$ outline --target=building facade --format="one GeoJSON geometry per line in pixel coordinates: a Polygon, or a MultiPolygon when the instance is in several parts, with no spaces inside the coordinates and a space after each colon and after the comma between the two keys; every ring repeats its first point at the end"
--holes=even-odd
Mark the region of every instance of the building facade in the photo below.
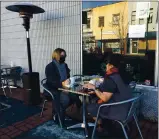
{"type": "Polygon", "coordinates": [[[128,3],[126,2],[118,2],[116,3],[102,6],[98,7],[92,9],[92,24],[93,36],[95,36],[95,40],[97,41],[97,45],[102,48],[103,51],[106,51],[107,48],[111,48],[113,52],[118,53],[120,53],[121,49],[121,43],[123,43],[122,46],[123,46],[122,51],[124,51],[125,47],[125,42],[127,35],[128,17],[128,3]],[[102,45],[101,43],[102,41],[102,45]]]}
{"type": "Polygon", "coordinates": [[[136,19],[136,10],[137,2],[128,2],[128,13],[129,25],[141,25],[145,24],[146,30],[145,34],[145,38],[129,38],[129,42],[127,50],[127,53],[132,54],[144,54],[146,50],[146,33],[147,33],[148,45],[148,50],[156,50],[156,36],[157,30],[156,32],[157,22],[157,16],[158,6],[158,2],[150,2],[150,9],[149,18],[136,19]],[[148,31],[148,34],[147,32],[148,31]]]}
{"type": "Polygon", "coordinates": [[[87,14],[87,24],[83,24],[82,27],[82,35],[83,49],[88,52],[92,51],[90,50],[93,49],[95,48],[95,36],[93,34],[92,22],[93,23],[92,17],[93,19],[92,14],[92,9],[85,9],[81,11],[85,11],[87,14]]]}
{"type": "Polygon", "coordinates": [[[103,49],[103,51],[107,51],[108,49],[112,49],[113,52],[118,53],[122,52],[124,54],[144,54],[146,50],[146,38],[147,40],[148,38],[148,50],[155,50],[156,48],[156,34],[157,16],[158,2],[151,2],[150,5],[150,9],[149,18],[141,19],[136,19],[136,8],[137,2],[118,2],[113,4],[96,7],[95,8],[87,9],[85,10],[88,12],[88,16],[87,25],[84,25],[83,30],[84,33],[83,36],[88,35],[92,37],[96,42],[93,46],[97,46],[103,49]],[[144,38],[129,38],[129,25],[142,25],[145,24],[146,29],[145,36],[144,38]],[[147,21],[148,19],[148,23],[147,25],[147,21]],[[147,39],[146,37],[146,33],[147,35],[147,39]]]}
{"type": "MultiPolygon", "coordinates": [[[[32,4],[42,7],[45,11],[45,13],[34,15],[32,20],[31,18],[30,31],[31,50],[32,60],[32,65],[33,71],[40,73],[40,80],[45,77],[45,67],[48,63],[52,61],[52,54],[53,50],[59,47],[65,49],[67,53],[66,61],[68,65],[71,70],[71,75],[78,74],[82,74],[82,63],[81,52],[82,54],[81,43],[81,2],[79,1],[70,1],[62,2],[64,1],[58,2],[48,1],[44,2],[44,1],[38,2],[32,2],[32,4]]],[[[20,18],[18,13],[8,11],[5,7],[12,4],[16,3],[15,1],[13,2],[1,2],[1,64],[10,65],[11,62],[16,66],[21,66],[24,72],[28,71],[28,67],[27,50],[25,29],[22,25],[22,19],[20,18]]]]}

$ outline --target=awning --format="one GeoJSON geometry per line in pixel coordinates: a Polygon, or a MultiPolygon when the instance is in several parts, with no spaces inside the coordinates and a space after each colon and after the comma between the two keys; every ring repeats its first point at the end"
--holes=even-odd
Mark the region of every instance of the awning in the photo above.
{"type": "MultiPolygon", "coordinates": [[[[156,35],[156,31],[152,32],[148,32],[148,39],[156,39],[157,38],[156,35]]],[[[145,38],[141,38],[143,39],[146,39],[146,32],[145,34],[145,38]]],[[[135,39],[139,39],[137,38],[135,38],[135,39]]],[[[129,34],[128,35],[129,37],[129,34]]],[[[131,39],[131,38],[130,37],[130,39],[131,39]]],[[[134,39],[134,38],[133,38],[133,39],[134,39]]]]}

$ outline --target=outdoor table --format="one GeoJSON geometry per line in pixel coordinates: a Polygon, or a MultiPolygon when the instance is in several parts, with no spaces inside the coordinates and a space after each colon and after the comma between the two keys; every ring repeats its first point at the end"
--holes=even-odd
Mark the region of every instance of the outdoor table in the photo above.
{"type": "Polygon", "coordinates": [[[143,96],[141,100],[140,106],[141,114],[145,117],[143,118],[148,119],[152,121],[156,121],[154,122],[158,121],[158,87],[151,86],[141,85],[136,85],[136,86],[135,90],[140,92],[143,93],[143,96]]]}
{"type": "Polygon", "coordinates": [[[85,135],[87,139],[89,135],[88,134],[88,127],[93,126],[94,126],[94,123],[87,123],[86,114],[86,97],[89,97],[89,94],[82,92],[82,86],[78,85],[80,86],[76,86],[75,88],[75,86],[71,88],[67,89],[62,88],[58,88],[58,90],[65,91],[70,92],[68,93],[73,93],[79,95],[83,96],[82,97],[82,105],[83,103],[82,113],[83,117],[82,115],[83,122],[75,125],[73,125],[69,127],[67,127],[67,129],[76,128],[84,128],[85,132],[85,135]]]}

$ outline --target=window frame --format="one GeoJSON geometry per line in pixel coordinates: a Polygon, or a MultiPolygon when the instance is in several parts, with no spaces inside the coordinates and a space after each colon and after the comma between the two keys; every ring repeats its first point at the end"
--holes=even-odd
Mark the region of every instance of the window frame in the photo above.
{"type": "Polygon", "coordinates": [[[131,16],[131,25],[135,25],[136,23],[136,11],[132,11],[131,16]],[[135,17],[135,19],[132,19],[132,17],[135,17]],[[135,24],[132,23],[133,21],[134,23],[135,24]],[[133,13],[134,13],[134,14],[133,15],[133,13]]]}
{"type": "Polygon", "coordinates": [[[144,19],[145,18],[139,18],[139,22],[140,25],[143,25],[144,23],[144,19]],[[140,23],[142,20],[143,22],[143,23],[140,23]]]}
{"type": "Polygon", "coordinates": [[[150,8],[149,18],[148,22],[149,24],[153,23],[153,12],[153,8],[150,8]],[[151,13],[152,15],[150,15],[151,13]]]}
{"type": "Polygon", "coordinates": [[[118,14],[112,14],[112,24],[115,25],[119,25],[120,17],[120,13],[116,13],[118,14]],[[119,19],[117,20],[113,20],[116,18],[113,17],[119,17],[115,19],[119,19]]]}
{"type": "Polygon", "coordinates": [[[99,16],[98,19],[98,27],[104,27],[104,16],[99,16]],[[101,21],[102,18],[103,21],[101,21]]]}
{"type": "Polygon", "coordinates": [[[91,18],[87,18],[87,28],[90,29],[91,27],[91,18]],[[88,25],[88,21],[89,19],[89,23],[88,25]]]}

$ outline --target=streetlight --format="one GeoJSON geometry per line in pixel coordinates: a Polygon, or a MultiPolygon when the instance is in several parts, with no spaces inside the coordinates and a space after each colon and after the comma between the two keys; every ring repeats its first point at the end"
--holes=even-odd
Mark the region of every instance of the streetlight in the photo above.
{"type": "Polygon", "coordinates": [[[101,26],[101,46],[102,52],[103,54],[103,49],[102,40],[102,36],[103,26],[101,26]]]}
{"type": "Polygon", "coordinates": [[[146,53],[148,50],[148,26],[150,18],[150,13],[149,16],[147,18],[146,31],[146,53]]]}
{"type": "Polygon", "coordinates": [[[46,12],[41,8],[37,6],[31,4],[23,3],[16,3],[18,4],[11,5],[6,7],[7,10],[14,12],[18,12],[21,19],[22,17],[23,19],[23,25],[26,31],[27,49],[28,57],[29,73],[27,73],[23,74],[22,78],[23,82],[23,87],[28,91],[27,96],[24,95],[27,102],[27,103],[38,104],[40,103],[40,92],[39,77],[39,73],[37,72],[32,72],[32,62],[31,57],[30,42],[29,35],[30,23],[30,19],[33,18],[33,14],[37,14],[46,12]]]}

